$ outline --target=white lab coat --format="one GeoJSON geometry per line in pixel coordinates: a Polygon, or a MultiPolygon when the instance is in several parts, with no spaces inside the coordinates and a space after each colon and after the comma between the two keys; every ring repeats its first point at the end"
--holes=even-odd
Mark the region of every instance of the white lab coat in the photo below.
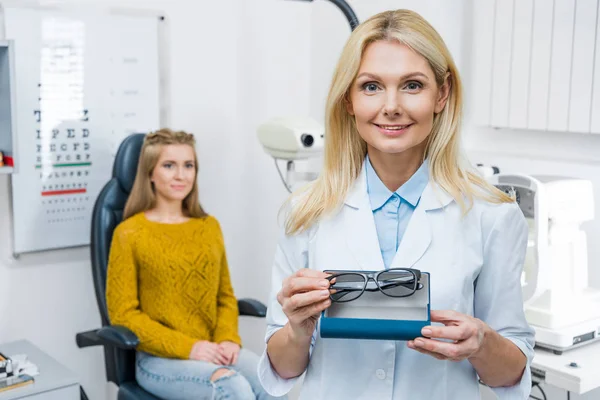
{"type": "MultiPolygon", "coordinates": [[[[431,273],[431,310],[455,310],[481,319],[502,335],[515,343],[527,357],[527,367],[520,384],[507,388],[493,389],[501,399],[527,399],[531,386],[530,363],[533,356],[534,334],[524,317],[520,280],[527,243],[528,229],[524,216],[516,204],[491,204],[477,199],[468,215],[463,216],[459,205],[449,196],[430,182],[424,191],[410,221],[391,266],[416,268],[431,273]]],[[[310,361],[303,384],[300,399],[421,400],[474,400],[480,398],[477,375],[469,362],[442,361],[407,348],[405,342],[319,338],[318,327],[314,334],[310,361]],[[396,369],[401,369],[402,380],[395,381],[396,369]],[[396,351],[400,352],[400,362],[396,362],[396,351]]],[[[276,298],[284,279],[303,267],[312,269],[379,270],[384,269],[374,221],[367,192],[364,168],[339,213],[322,220],[306,232],[292,236],[282,235],[275,256],[267,321],[267,339],[288,322],[276,298]]],[[[259,378],[267,391],[276,396],[289,392],[297,379],[283,380],[272,368],[265,351],[258,368],[259,378]]]]}

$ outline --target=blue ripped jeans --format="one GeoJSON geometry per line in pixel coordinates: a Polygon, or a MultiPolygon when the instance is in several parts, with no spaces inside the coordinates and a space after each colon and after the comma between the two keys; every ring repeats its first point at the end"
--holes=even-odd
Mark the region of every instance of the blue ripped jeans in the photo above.
{"type": "Polygon", "coordinates": [[[137,352],[136,363],[136,379],[139,385],[147,391],[162,399],[169,400],[223,400],[227,399],[236,400],[271,400],[276,398],[266,393],[259,382],[257,374],[258,356],[251,351],[241,348],[236,365],[224,366],[201,361],[172,359],[157,357],[141,352],[137,352]],[[220,369],[230,369],[235,372],[231,375],[219,378],[212,382],[211,377],[215,371],[220,369]]]}

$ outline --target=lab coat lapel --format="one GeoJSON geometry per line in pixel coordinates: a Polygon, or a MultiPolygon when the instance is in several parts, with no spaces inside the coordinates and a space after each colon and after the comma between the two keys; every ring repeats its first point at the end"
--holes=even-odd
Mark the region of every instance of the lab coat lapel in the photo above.
{"type": "Polygon", "coordinates": [[[344,223],[346,239],[349,250],[357,260],[361,270],[380,270],[384,269],[384,265],[379,243],[373,215],[367,191],[366,180],[366,171],[363,163],[363,169],[346,199],[344,213],[344,223]]]}
{"type": "Polygon", "coordinates": [[[421,198],[411,217],[396,254],[391,264],[394,267],[402,267],[409,268],[413,267],[416,262],[420,260],[431,244],[432,236],[432,230],[429,212],[442,208],[449,204],[453,199],[442,190],[434,190],[434,186],[430,182],[423,191],[421,198]]]}
{"type": "Polygon", "coordinates": [[[411,268],[423,255],[431,243],[431,229],[426,210],[419,205],[415,209],[411,217],[405,232],[403,236],[395,256],[391,263],[392,267],[400,267],[411,268]]]}

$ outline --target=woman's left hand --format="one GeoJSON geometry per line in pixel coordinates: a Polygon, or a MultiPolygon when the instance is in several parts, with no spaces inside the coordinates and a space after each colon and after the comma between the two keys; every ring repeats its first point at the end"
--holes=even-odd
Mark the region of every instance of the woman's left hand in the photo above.
{"type": "Polygon", "coordinates": [[[425,337],[419,337],[414,340],[408,341],[407,346],[424,354],[430,355],[438,359],[443,360],[460,361],[474,356],[482,347],[484,343],[486,330],[490,329],[484,322],[476,318],[451,310],[440,310],[436,311],[431,311],[431,322],[442,322],[446,326],[428,326],[422,329],[421,333],[425,337]],[[437,339],[446,339],[450,341],[435,340],[437,339]]]}
{"type": "Polygon", "coordinates": [[[233,342],[227,341],[219,343],[219,349],[222,355],[224,355],[228,361],[230,366],[236,364],[238,357],[240,349],[239,345],[233,342]]]}

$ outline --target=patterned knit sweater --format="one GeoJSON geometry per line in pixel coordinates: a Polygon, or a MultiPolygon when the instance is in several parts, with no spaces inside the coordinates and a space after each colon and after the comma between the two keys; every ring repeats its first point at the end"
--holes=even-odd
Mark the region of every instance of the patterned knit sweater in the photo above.
{"type": "Polygon", "coordinates": [[[237,302],[231,285],[221,229],[214,217],[193,218],[186,222],[177,224],[158,223],[148,220],[142,212],[127,219],[116,228],[113,236],[108,265],[106,294],[109,317],[112,324],[126,326],[140,338],[138,350],[166,358],[188,359],[194,343],[200,340],[208,340],[214,342],[230,341],[241,344],[238,332],[238,313],[237,302]]]}

